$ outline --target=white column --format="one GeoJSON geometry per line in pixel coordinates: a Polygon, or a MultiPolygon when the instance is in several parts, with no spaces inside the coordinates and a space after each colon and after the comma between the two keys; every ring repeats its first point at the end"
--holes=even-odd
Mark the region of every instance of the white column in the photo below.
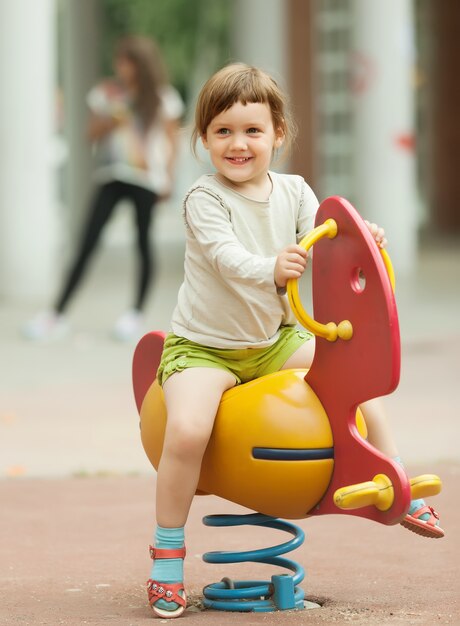
{"type": "Polygon", "coordinates": [[[65,117],[65,134],[70,156],[65,178],[66,228],[73,240],[69,246],[72,253],[78,241],[82,225],[88,210],[88,204],[93,184],[92,172],[93,168],[91,147],[86,135],[88,112],[86,97],[89,90],[100,78],[100,26],[102,9],[100,0],[66,0],[62,6],[62,29],[63,37],[62,48],[63,80],[64,99],[66,104],[65,117]]]}
{"type": "Polygon", "coordinates": [[[54,0],[16,0],[12,2],[1,0],[0,5],[0,74],[2,78],[2,90],[0,104],[0,295],[12,297],[35,296],[49,293],[55,274],[57,212],[55,190],[53,158],[53,131],[55,107],[55,80],[54,69],[55,25],[54,0]]]}
{"type": "Polygon", "coordinates": [[[285,86],[287,81],[286,60],[287,51],[286,32],[286,3],[282,0],[234,0],[232,4],[233,8],[232,41],[232,52],[234,60],[243,62],[260,67],[270,73],[285,86]]]}
{"type": "Polygon", "coordinates": [[[413,144],[414,122],[414,102],[413,77],[415,58],[414,27],[411,0],[387,0],[383,2],[368,0],[352,0],[354,35],[352,58],[352,87],[354,95],[355,141],[355,184],[357,208],[363,215],[385,227],[389,241],[389,251],[397,271],[408,272],[414,267],[416,258],[418,203],[413,144]]]}

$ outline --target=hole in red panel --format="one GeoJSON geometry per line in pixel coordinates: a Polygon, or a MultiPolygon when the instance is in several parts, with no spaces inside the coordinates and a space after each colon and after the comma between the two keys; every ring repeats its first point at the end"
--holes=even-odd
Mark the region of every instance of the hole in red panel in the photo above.
{"type": "Polygon", "coordinates": [[[363,292],[366,286],[366,277],[362,269],[356,266],[352,273],[351,281],[351,285],[354,291],[358,293],[363,292]]]}

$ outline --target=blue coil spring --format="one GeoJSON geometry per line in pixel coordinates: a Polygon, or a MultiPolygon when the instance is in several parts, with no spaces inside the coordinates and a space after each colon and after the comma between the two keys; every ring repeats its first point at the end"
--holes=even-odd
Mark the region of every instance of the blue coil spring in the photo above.
{"type": "Polygon", "coordinates": [[[300,547],[304,543],[305,535],[301,528],[287,521],[260,514],[250,514],[248,515],[210,515],[203,518],[203,523],[207,526],[219,527],[230,526],[253,525],[281,530],[294,535],[293,539],[278,545],[262,549],[240,552],[208,552],[203,555],[203,560],[208,563],[220,564],[225,563],[254,562],[274,565],[286,568],[292,571],[293,575],[285,574],[271,576],[271,581],[252,580],[248,581],[235,581],[225,578],[220,582],[210,584],[203,589],[204,605],[208,608],[229,611],[246,611],[265,612],[290,609],[303,609],[304,591],[297,586],[305,578],[305,570],[295,561],[279,556],[300,547]]]}

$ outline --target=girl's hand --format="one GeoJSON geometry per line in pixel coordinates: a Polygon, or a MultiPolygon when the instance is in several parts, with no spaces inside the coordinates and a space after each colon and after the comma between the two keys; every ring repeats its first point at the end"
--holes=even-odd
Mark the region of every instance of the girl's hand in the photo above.
{"type": "Polygon", "coordinates": [[[281,289],[285,288],[288,280],[292,278],[300,278],[304,271],[307,265],[307,252],[301,246],[293,244],[289,246],[278,255],[275,266],[274,274],[274,278],[276,286],[281,289]]]}
{"type": "Polygon", "coordinates": [[[113,115],[108,117],[92,114],[89,119],[87,129],[87,136],[90,141],[97,141],[108,135],[116,128],[127,123],[127,116],[117,116],[113,115]]]}
{"type": "Polygon", "coordinates": [[[365,223],[378,246],[381,249],[385,248],[388,242],[385,237],[385,233],[384,229],[378,226],[377,224],[364,220],[365,223]]]}

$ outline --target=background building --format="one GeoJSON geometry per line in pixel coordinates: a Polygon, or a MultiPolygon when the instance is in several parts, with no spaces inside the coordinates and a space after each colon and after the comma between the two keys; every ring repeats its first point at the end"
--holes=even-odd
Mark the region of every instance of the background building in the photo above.
{"type": "MultiPolygon", "coordinates": [[[[85,94],[101,72],[108,72],[111,48],[118,35],[135,31],[154,35],[163,47],[173,79],[192,109],[194,96],[205,78],[226,61],[236,59],[260,65],[275,74],[289,91],[300,135],[288,169],[304,175],[321,198],[335,193],[349,198],[366,217],[384,225],[389,235],[393,260],[399,273],[415,271],[421,234],[425,231],[446,237],[460,232],[459,211],[460,122],[458,115],[459,86],[456,78],[460,8],[454,0],[437,3],[426,0],[390,0],[384,4],[360,0],[171,0],[166,4],[156,0],[80,0],[37,0],[31,7],[27,0],[0,3],[0,59],[5,95],[1,102],[0,237],[0,297],[38,299],[53,292],[79,227],[86,204],[91,181],[91,152],[84,135],[86,115],[85,94]]],[[[201,167],[191,160],[185,139],[175,202],[201,167]]]]}

